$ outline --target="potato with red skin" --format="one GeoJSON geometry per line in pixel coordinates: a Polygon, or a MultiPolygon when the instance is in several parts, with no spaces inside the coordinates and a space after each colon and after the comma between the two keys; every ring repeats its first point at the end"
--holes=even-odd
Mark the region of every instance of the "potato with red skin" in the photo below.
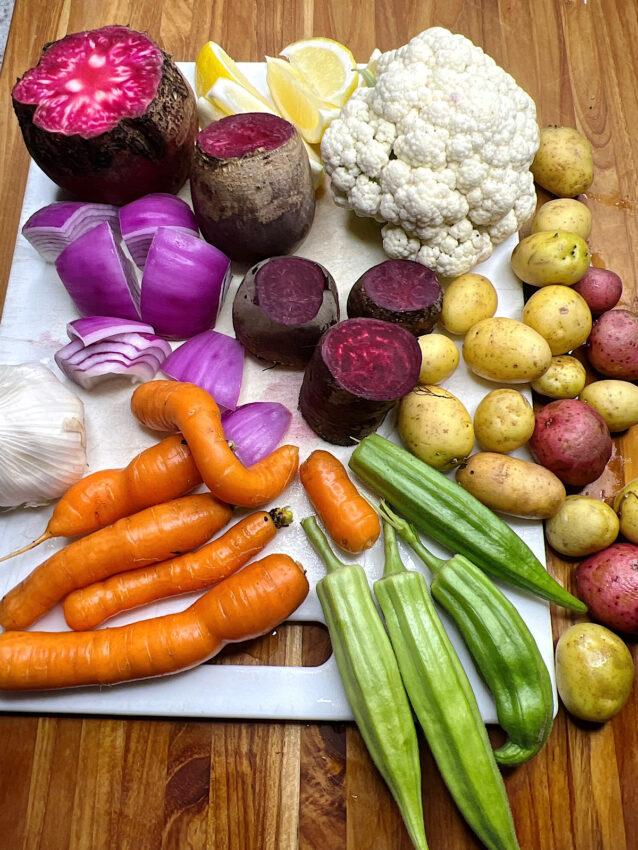
{"type": "Polygon", "coordinates": [[[614,272],[608,269],[590,266],[581,279],[571,288],[580,294],[586,301],[593,315],[599,315],[613,308],[618,302],[622,294],[623,286],[621,278],[614,272]]]}
{"type": "Polygon", "coordinates": [[[559,399],[549,403],[536,413],[534,431],[529,442],[529,448],[537,462],[549,469],[567,486],[582,487],[599,478],[612,454],[612,439],[607,425],[601,415],[590,406],[576,399],[559,399]]]}
{"type": "Polygon", "coordinates": [[[615,309],[604,312],[594,323],[586,345],[587,357],[593,368],[606,377],[629,381],[638,381],[638,314],[626,309],[615,309]]]}
{"type": "Polygon", "coordinates": [[[638,546],[631,543],[620,542],[614,544],[584,560],[577,569],[576,574],[577,595],[588,607],[590,616],[613,630],[628,634],[638,634],[638,546]]]}

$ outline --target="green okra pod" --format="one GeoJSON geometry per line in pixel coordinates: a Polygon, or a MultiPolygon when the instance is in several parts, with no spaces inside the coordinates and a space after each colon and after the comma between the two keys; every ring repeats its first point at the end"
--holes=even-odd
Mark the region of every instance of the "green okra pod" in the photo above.
{"type": "Polygon", "coordinates": [[[423,820],[420,761],[417,735],[409,702],[393,650],[374,602],[365,572],[359,564],[344,564],[336,558],[314,516],[302,519],[301,524],[311,543],[326,565],[328,572],[315,586],[329,632],[337,665],[350,706],[369,753],[396,801],[411,839],[417,850],[428,850],[423,820]]]}
{"type": "Polygon", "coordinates": [[[432,602],[424,576],[420,572],[406,570],[400,559],[394,529],[384,522],[385,566],[383,577],[374,583],[374,593],[381,608],[408,695],[444,781],[466,821],[489,850],[515,850],[519,847],[507,794],[470,682],[432,602]]]}
{"type": "Polygon", "coordinates": [[[380,496],[384,498],[420,530],[425,532],[452,552],[462,554],[484,571],[564,607],[581,612],[587,611],[585,604],[571,594],[552,577],[524,541],[504,521],[472,495],[440,472],[414,456],[404,448],[376,434],[370,434],[355,447],[349,461],[350,468],[380,496]]]}
{"type": "Polygon", "coordinates": [[[499,763],[511,765],[523,763],[536,755],[545,744],[553,726],[554,706],[552,685],[549,673],[533,636],[516,608],[495,584],[467,558],[457,555],[446,561],[435,557],[423,544],[415,528],[395,514],[383,500],[379,508],[382,516],[416,553],[432,573],[431,595],[452,617],[469,650],[477,669],[493,696],[499,723],[509,738],[494,754],[499,763]]]}

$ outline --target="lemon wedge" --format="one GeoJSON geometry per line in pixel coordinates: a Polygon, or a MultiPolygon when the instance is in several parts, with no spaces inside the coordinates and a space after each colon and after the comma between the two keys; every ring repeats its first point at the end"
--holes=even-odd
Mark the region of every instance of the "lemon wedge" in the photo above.
{"type": "Polygon", "coordinates": [[[332,120],[338,116],[340,109],[332,104],[322,101],[307,85],[304,77],[286,60],[266,56],[267,68],[267,84],[274,102],[281,115],[296,126],[303,139],[311,144],[319,143],[326,128],[332,120]]]}
{"type": "Polygon", "coordinates": [[[291,66],[301,74],[307,86],[321,100],[339,107],[343,106],[358,84],[359,80],[356,62],[350,50],[341,43],[325,37],[315,37],[294,42],[283,49],[280,55],[287,59],[291,66]]]}
{"type": "Polygon", "coordinates": [[[214,42],[209,41],[201,49],[196,59],[194,83],[197,97],[207,96],[208,92],[218,79],[227,79],[236,82],[256,97],[260,97],[260,94],[241,71],[232,58],[226,53],[222,47],[214,42]]]}

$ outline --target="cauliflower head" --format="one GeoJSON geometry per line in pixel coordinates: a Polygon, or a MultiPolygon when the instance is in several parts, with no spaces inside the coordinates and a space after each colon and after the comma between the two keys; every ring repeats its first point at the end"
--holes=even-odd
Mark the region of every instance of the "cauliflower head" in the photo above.
{"type": "Polygon", "coordinates": [[[536,198],[533,177],[529,169],[539,145],[540,136],[534,101],[495,61],[465,37],[436,26],[424,31],[402,47],[377,56],[375,85],[356,89],[340,113],[324,133],[320,150],[335,202],[382,223],[383,248],[389,257],[417,260],[444,277],[458,276],[489,257],[494,247],[516,232],[534,213],[536,198]]]}

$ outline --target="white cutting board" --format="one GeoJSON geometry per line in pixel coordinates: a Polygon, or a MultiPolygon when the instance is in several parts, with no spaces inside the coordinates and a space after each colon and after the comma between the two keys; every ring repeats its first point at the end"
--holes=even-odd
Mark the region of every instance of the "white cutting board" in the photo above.
{"type": "MultiPolygon", "coordinates": [[[[0,710],[12,712],[273,719],[339,722],[353,719],[333,659],[315,668],[224,665],[206,665],[172,676],[113,686],[18,694],[0,692],[0,710]]],[[[0,363],[42,362],[61,377],[52,356],[67,341],[66,324],[78,316],[52,265],[44,263],[22,236],[18,234],[0,333],[0,363]]],[[[348,290],[365,270],[384,259],[377,223],[357,218],[334,205],[326,188],[320,189],[313,229],[296,254],[321,262],[333,275],[339,289],[343,318],[348,290]]],[[[132,386],[119,378],[88,393],[69,383],[85,404],[87,437],[88,471],[123,466],[139,451],[154,442],[154,436],[144,431],[129,411],[132,386]]],[[[267,367],[247,355],[240,404],[261,399],[282,401],[295,415],[284,441],[299,445],[302,460],[316,447],[328,448],[346,463],[352,449],[327,445],[316,437],[296,410],[302,372],[290,369],[267,367]]],[[[291,505],[296,522],[281,531],[265,551],[287,551],[304,565],[312,589],[307,599],[292,617],[291,622],[324,622],[314,587],[325,571],[297,521],[313,512],[297,479],[276,503],[291,505]]],[[[509,255],[518,238],[513,237],[476,269],[492,280],[499,294],[498,315],[519,318],[523,302],[521,286],[509,267],[509,255]]],[[[0,514],[0,555],[24,545],[42,533],[52,510],[47,507],[0,514]]],[[[501,586],[529,625],[554,680],[552,635],[548,604],[522,591],[501,586]]],[[[66,541],[50,541],[0,566],[0,596],[6,592],[66,541]]],[[[32,162],[26,188],[20,227],[35,210],[61,197],[57,188],[32,162]]],[[[494,386],[469,374],[462,360],[457,371],[444,385],[473,412],[480,399],[494,386]]],[[[493,700],[478,676],[455,628],[443,613],[442,617],[472,682],[484,721],[496,722],[493,700]]],[[[142,618],[180,610],[197,597],[194,593],[112,618],[107,625],[118,625],[142,618]]],[[[543,562],[545,558],[542,523],[510,518],[509,522],[543,562]]],[[[372,584],[382,573],[382,547],[380,541],[360,559],[372,584]]],[[[242,273],[236,272],[216,329],[232,335],[231,304],[242,273]]],[[[34,624],[34,629],[62,630],[67,628],[59,607],[34,624]]],[[[242,70],[264,89],[264,65],[243,63],[242,70]]],[[[379,432],[396,438],[391,415],[379,432]]],[[[419,569],[409,550],[402,547],[406,566],[419,569]]],[[[441,557],[450,555],[427,539],[425,544],[441,557]]],[[[194,65],[190,63],[180,65],[191,81],[194,65]]],[[[187,186],[181,195],[190,200],[187,186]]],[[[516,453],[526,458],[525,449],[516,453]]]]}

